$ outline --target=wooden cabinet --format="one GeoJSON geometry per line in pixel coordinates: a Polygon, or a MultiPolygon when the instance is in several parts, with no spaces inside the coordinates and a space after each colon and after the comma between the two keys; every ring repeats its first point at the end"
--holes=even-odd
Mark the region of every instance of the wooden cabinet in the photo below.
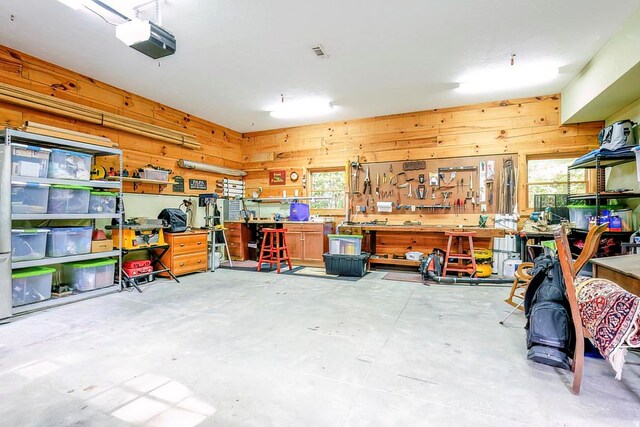
{"type": "MultiPolygon", "coordinates": [[[[181,233],[165,233],[165,242],[171,246],[165,255],[161,258],[163,263],[177,276],[195,272],[202,272],[207,271],[208,262],[207,243],[208,231],[196,231],[181,233]]],[[[166,273],[160,276],[167,277],[166,273]]]]}
{"type": "Polygon", "coordinates": [[[282,226],[287,229],[286,237],[289,250],[289,254],[292,261],[297,264],[310,265],[323,265],[323,254],[328,251],[328,240],[326,235],[332,233],[333,227],[331,223],[286,223],[282,226]]]}
{"type": "Polygon", "coordinates": [[[244,223],[226,222],[224,225],[227,229],[225,233],[230,254],[233,260],[239,260],[243,261],[248,259],[248,244],[250,231],[248,226],[244,223]]]}

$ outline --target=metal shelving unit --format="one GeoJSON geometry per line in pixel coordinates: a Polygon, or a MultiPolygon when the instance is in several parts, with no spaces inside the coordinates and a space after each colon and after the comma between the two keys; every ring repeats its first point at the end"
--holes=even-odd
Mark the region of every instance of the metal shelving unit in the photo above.
{"type": "Polygon", "coordinates": [[[617,199],[640,198],[640,194],[633,192],[616,193],[610,192],[606,192],[606,183],[605,181],[606,169],[616,166],[636,161],[635,153],[631,151],[619,153],[604,154],[598,153],[592,158],[588,158],[581,161],[576,161],[573,165],[569,166],[567,174],[568,178],[568,196],[569,200],[595,200],[596,216],[600,215],[601,200],[617,199]],[[571,171],[578,169],[594,169],[596,172],[596,190],[593,194],[571,195],[571,171]]]}
{"type": "MultiPolygon", "coordinates": [[[[26,182],[44,184],[71,185],[89,187],[97,189],[108,189],[117,190],[120,200],[122,200],[122,180],[93,180],[89,181],[69,179],[39,178],[12,176],[12,154],[11,145],[16,143],[47,148],[60,148],[92,155],[94,159],[101,156],[118,156],[119,172],[123,169],[122,150],[115,148],[95,145],[53,137],[34,134],[6,128],[0,132],[0,192],[3,196],[0,200],[0,318],[6,318],[16,314],[28,312],[74,301],[90,298],[100,294],[111,292],[111,287],[95,290],[53,300],[48,300],[13,308],[11,278],[12,269],[60,264],[102,258],[117,257],[120,266],[122,262],[122,248],[107,252],[25,261],[11,261],[11,237],[12,221],[33,220],[81,220],[94,221],[98,219],[122,219],[122,213],[111,214],[12,214],[11,191],[11,183],[26,182]]],[[[119,267],[117,281],[114,285],[121,283],[122,279],[119,267]]],[[[122,212],[122,206],[118,206],[117,211],[122,212]]]]}

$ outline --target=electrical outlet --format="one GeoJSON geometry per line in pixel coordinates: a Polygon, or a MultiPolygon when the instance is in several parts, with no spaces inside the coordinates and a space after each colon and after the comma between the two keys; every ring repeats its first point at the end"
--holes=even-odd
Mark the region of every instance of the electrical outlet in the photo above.
{"type": "Polygon", "coordinates": [[[356,207],[356,212],[360,212],[360,207],[358,204],[356,207]]]}

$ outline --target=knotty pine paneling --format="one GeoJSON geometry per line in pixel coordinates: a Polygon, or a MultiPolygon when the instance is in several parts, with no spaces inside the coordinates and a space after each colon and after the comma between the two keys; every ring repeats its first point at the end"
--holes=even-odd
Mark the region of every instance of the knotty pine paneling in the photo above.
{"type": "MultiPolygon", "coordinates": [[[[560,95],[544,96],[494,102],[396,115],[248,133],[243,141],[243,166],[249,173],[246,179],[249,191],[262,185],[265,196],[278,196],[285,187],[268,185],[268,171],[282,169],[300,173],[315,168],[344,167],[347,160],[353,161],[359,156],[361,162],[383,162],[425,159],[438,159],[462,156],[487,156],[514,154],[519,168],[519,208],[526,207],[526,157],[554,154],[582,155],[598,147],[597,134],[603,126],[602,122],[584,123],[562,126],[560,122],[560,95]]],[[[412,215],[376,214],[358,214],[358,219],[387,219],[391,221],[418,220],[424,222],[476,224],[479,215],[462,215],[426,213],[412,215]]],[[[298,189],[304,195],[301,181],[286,185],[287,195],[298,189]]]]}
{"type": "MultiPolygon", "coordinates": [[[[124,151],[124,168],[132,170],[150,163],[172,169],[174,173],[185,178],[185,193],[194,194],[198,191],[188,189],[188,178],[208,179],[208,192],[215,191],[215,179],[222,179],[220,175],[177,168],[177,160],[183,158],[204,163],[239,169],[243,166],[243,158],[241,150],[242,134],[213,123],[87,77],[6,47],[0,46],[0,63],[11,65],[0,67],[0,81],[9,84],[136,119],[145,122],[194,135],[202,146],[199,150],[191,150],[145,137],[114,130],[6,103],[0,103],[0,126],[20,127],[27,120],[110,138],[124,151]]],[[[139,186],[138,193],[158,193],[158,185],[144,185],[139,186]]],[[[112,159],[104,158],[99,161],[106,166],[116,166],[112,159]]],[[[124,191],[133,193],[133,184],[125,183],[124,191]]],[[[172,194],[172,188],[170,184],[162,194],[172,194]]]]}

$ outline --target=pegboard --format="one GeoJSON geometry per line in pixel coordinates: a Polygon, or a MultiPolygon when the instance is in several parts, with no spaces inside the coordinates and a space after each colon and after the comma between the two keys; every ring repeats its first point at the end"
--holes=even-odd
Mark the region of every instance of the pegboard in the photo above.
{"type": "Polygon", "coordinates": [[[504,160],[511,159],[517,165],[517,155],[511,153],[507,155],[464,157],[388,162],[361,163],[356,167],[357,162],[352,162],[349,172],[350,213],[355,214],[358,208],[365,207],[367,213],[390,215],[415,214],[428,214],[432,213],[458,215],[467,214],[495,214],[498,209],[501,180],[504,160]],[[368,171],[370,183],[365,192],[365,179],[368,171]],[[484,185],[480,184],[483,176],[484,185]]]}

